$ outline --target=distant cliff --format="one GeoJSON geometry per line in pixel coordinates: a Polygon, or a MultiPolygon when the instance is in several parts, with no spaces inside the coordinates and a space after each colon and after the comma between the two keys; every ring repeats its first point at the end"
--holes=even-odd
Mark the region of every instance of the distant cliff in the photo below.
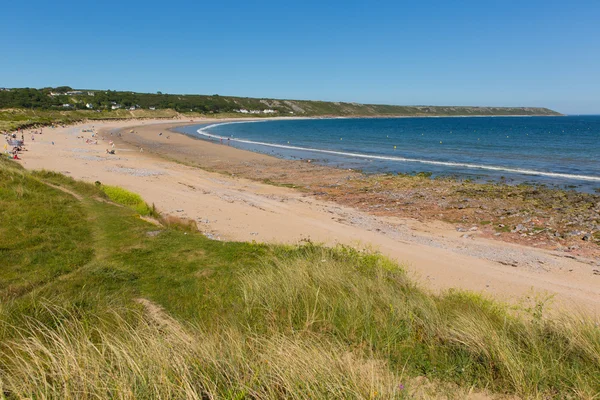
{"type": "MultiPolygon", "coordinates": [[[[490,116],[513,115],[525,115],[558,116],[563,115],[547,108],[531,107],[482,107],[460,106],[411,106],[381,105],[335,102],[284,100],[261,100],[267,106],[277,108],[283,108],[296,114],[307,115],[374,116],[490,116]]],[[[236,98],[230,98],[235,101],[240,101],[236,98]]]]}
{"type": "Polygon", "coordinates": [[[214,95],[186,95],[155,93],[139,93],[124,91],[77,89],[64,87],[36,89],[26,88],[0,89],[0,109],[17,108],[62,111],[85,110],[89,111],[142,110],[152,111],[165,110],[173,110],[180,113],[219,114],[238,114],[242,116],[281,116],[285,115],[314,116],[482,116],[505,115],[562,115],[546,108],[526,107],[476,107],[454,106],[406,106],[362,104],[358,103],[267,99],[237,97],[214,95]]]}

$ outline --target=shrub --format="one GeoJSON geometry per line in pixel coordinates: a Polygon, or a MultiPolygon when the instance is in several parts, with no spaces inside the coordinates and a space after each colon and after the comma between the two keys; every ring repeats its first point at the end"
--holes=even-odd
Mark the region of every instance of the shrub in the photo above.
{"type": "Polygon", "coordinates": [[[153,211],[144,201],[138,194],[131,192],[119,187],[115,186],[111,186],[103,185],[101,188],[104,193],[114,202],[128,207],[136,211],[139,215],[145,216],[152,215],[153,211]]]}

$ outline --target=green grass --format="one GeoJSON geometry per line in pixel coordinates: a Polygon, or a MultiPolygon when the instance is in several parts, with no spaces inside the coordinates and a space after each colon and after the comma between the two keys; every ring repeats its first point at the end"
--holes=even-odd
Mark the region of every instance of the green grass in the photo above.
{"type": "Polygon", "coordinates": [[[139,215],[146,216],[151,215],[156,212],[149,207],[139,195],[128,191],[122,188],[114,186],[100,185],[102,191],[107,195],[109,199],[118,204],[124,205],[129,207],[136,211],[139,215]]]}
{"type": "Polygon", "coordinates": [[[94,250],[90,243],[80,240],[90,235],[91,225],[81,204],[71,196],[63,193],[56,193],[56,190],[32,178],[22,169],[15,166],[6,167],[8,161],[2,161],[0,172],[0,236],[0,257],[2,261],[0,272],[0,301],[4,301],[14,296],[18,296],[70,272],[79,265],[84,264],[92,259],[94,250]]]}
{"type": "Polygon", "coordinates": [[[423,378],[432,393],[461,399],[474,387],[489,393],[514,394],[528,398],[593,398],[600,393],[600,332],[593,320],[573,314],[547,318],[542,302],[515,312],[506,306],[471,293],[452,291],[436,297],[411,282],[401,267],[379,255],[343,247],[325,248],[307,242],[303,247],[213,241],[194,231],[155,226],[139,218],[137,210],[112,204],[102,188],[48,172],[28,173],[8,160],[0,159],[0,230],[2,241],[0,277],[0,387],[6,398],[275,398],[423,398],[423,378]]]}

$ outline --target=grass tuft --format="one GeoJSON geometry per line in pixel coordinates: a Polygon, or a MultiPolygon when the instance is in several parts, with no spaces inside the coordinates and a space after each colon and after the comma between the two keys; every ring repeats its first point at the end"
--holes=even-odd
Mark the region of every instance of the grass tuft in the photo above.
{"type": "Polygon", "coordinates": [[[108,198],[116,203],[127,206],[134,210],[140,215],[145,216],[149,216],[155,213],[151,207],[137,194],[116,186],[101,185],[101,189],[108,197],[108,198]]]}

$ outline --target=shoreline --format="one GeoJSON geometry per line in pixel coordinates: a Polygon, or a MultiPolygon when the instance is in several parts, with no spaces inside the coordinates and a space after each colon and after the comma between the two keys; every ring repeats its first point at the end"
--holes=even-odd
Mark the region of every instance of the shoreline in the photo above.
{"type": "MultiPolygon", "coordinates": [[[[172,126],[167,129],[175,134],[184,136],[194,141],[204,142],[211,146],[212,152],[223,146],[228,150],[227,155],[237,154],[254,155],[253,162],[269,160],[276,172],[267,176],[257,175],[249,168],[237,168],[230,171],[231,163],[227,162],[214,165],[209,165],[205,162],[194,163],[193,158],[184,157],[182,161],[201,168],[220,173],[229,174],[276,185],[280,184],[298,189],[306,186],[319,198],[338,202],[357,208],[357,203],[350,203],[343,201],[344,194],[323,193],[324,186],[331,185],[333,181],[356,179],[361,185],[366,182],[381,179],[417,179],[424,178],[424,183],[435,187],[437,183],[441,184],[450,182],[456,186],[465,185],[464,181],[456,180],[451,176],[434,179],[428,178],[429,173],[419,173],[412,175],[391,176],[384,173],[367,174],[359,170],[345,169],[318,163],[310,163],[310,160],[293,160],[259,152],[227,146],[198,137],[194,137],[176,130],[180,126],[172,126]],[[278,169],[283,169],[294,163],[294,169],[300,170],[300,175],[310,175],[309,180],[304,179],[287,181],[278,181],[276,177],[278,169]],[[318,190],[314,190],[315,181],[321,180],[321,186],[318,190]]],[[[538,184],[526,184],[518,185],[536,191],[541,190],[552,193],[570,193],[588,198],[593,202],[597,202],[596,207],[600,214],[600,195],[582,192],[576,192],[556,187],[542,187],[538,184]]],[[[508,238],[504,235],[499,235],[498,231],[505,233],[506,222],[498,230],[485,232],[487,238],[512,243],[522,244],[537,247],[539,243],[526,243],[522,238],[523,233],[517,229],[516,235],[508,238]]],[[[512,185],[505,182],[495,181],[485,183],[475,182],[471,185],[476,191],[478,187],[492,187],[500,189],[516,189],[517,185],[512,185]]],[[[408,213],[408,217],[420,220],[441,220],[446,222],[455,223],[458,218],[439,218],[435,215],[424,216],[419,214],[408,213]]],[[[590,255],[598,258],[600,267],[600,228],[596,226],[597,234],[597,246],[592,247],[591,252],[584,252],[584,256],[590,255]]],[[[567,251],[580,250],[577,240],[572,240],[570,245],[566,242],[564,247],[567,251]]],[[[158,149],[158,154],[169,157],[168,153],[158,149]]],[[[541,242],[543,248],[554,250],[554,245],[546,246],[541,242]]],[[[237,123],[233,121],[223,121],[223,123],[237,123]]],[[[362,208],[363,211],[372,212],[372,210],[362,208]]],[[[244,122],[261,122],[254,120],[249,120],[244,122]]],[[[383,213],[385,217],[392,213],[383,213]]],[[[515,228],[520,224],[514,222],[515,228]]],[[[464,206],[458,205],[459,210],[464,206]]],[[[559,245],[559,250],[564,250],[559,245]]],[[[456,228],[460,232],[460,227],[456,228]]]]}
{"type": "MultiPolygon", "coordinates": [[[[476,164],[454,161],[444,161],[409,158],[398,156],[371,154],[364,154],[351,151],[342,151],[329,149],[311,148],[273,143],[218,135],[207,131],[207,129],[225,125],[247,123],[268,122],[264,120],[249,120],[245,121],[225,121],[217,123],[212,123],[197,130],[198,136],[177,131],[177,127],[170,129],[174,132],[185,134],[193,138],[202,140],[213,139],[222,141],[226,139],[237,143],[302,152],[323,154],[337,156],[347,157],[364,160],[376,160],[418,164],[433,166],[441,166],[453,168],[463,168],[474,171],[471,173],[459,173],[470,179],[477,176],[477,171],[488,171],[512,174],[517,177],[517,184],[525,183],[531,186],[541,186],[548,185],[553,188],[560,189],[560,184],[537,182],[527,183],[526,179],[521,182],[521,177],[538,177],[559,179],[566,180],[561,184],[566,187],[568,181],[583,182],[600,182],[600,177],[591,175],[580,175],[547,171],[540,171],[520,168],[491,165],[476,164]]],[[[436,177],[446,177],[456,175],[447,172],[437,174],[436,177]]],[[[379,171],[371,174],[384,174],[387,172],[379,171]]],[[[587,191],[591,193],[595,190],[590,187],[587,191]]],[[[252,151],[260,154],[268,154],[264,152],[252,151]]],[[[421,171],[421,173],[430,173],[430,171],[421,171]]],[[[291,159],[283,156],[277,158],[291,159]]],[[[240,150],[253,151],[248,149],[240,150]]],[[[324,165],[329,165],[325,161],[324,165]]],[[[493,179],[497,182],[501,181],[493,179]]],[[[586,190],[578,190],[584,192],[586,190]]]]}
{"type": "MultiPolygon", "coordinates": [[[[374,249],[401,263],[421,285],[435,291],[457,288],[471,290],[513,303],[528,300],[533,292],[554,294],[557,305],[600,311],[600,295],[596,292],[598,277],[593,272],[599,259],[583,250],[560,252],[498,240],[472,218],[462,222],[466,233],[457,229],[456,225],[416,209],[426,206],[430,199],[424,198],[409,206],[400,198],[402,213],[395,209],[388,212],[377,198],[381,193],[372,193],[375,198],[356,196],[355,185],[387,185],[381,182],[371,181],[355,171],[343,171],[299,161],[288,161],[191,138],[176,132],[158,136],[170,127],[225,121],[202,119],[188,122],[177,120],[111,122],[100,124],[99,146],[87,145],[83,140],[91,135],[80,131],[92,124],[80,124],[64,128],[50,129],[28,146],[22,162],[26,168],[54,170],[82,180],[120,186],[140,194],[149,204],[154,203],[161,212],[195,220],[202,232],[215,239],[288,243],[310,240],[328,245],[342,244],[374,249]],[[125,130],[123,141],[114,139],[116,155],[104,154],[117,130],[125,130]],[[245,177],[249,170],[255,174],[252,180],[245,177]],[[289,188],[300,185],[301,190],[289,188]]],[[[402,189],[411,195],[405,199],[418,199],[413,186],[402,189]]],[[[426,181],[414,180],[415,186],[427,186],[426,181]]]]}
{"type": "MultiPolygon", "coordinates": [[[[112,118],[103,118],[95,119],[85,118],[70,120],[70,119],[62,121],[58,120],[50,122],[25,122],[5,131],[12,131],[20,129],[33,129],[53,126],[58,125],[88,124],[96,123],[132,121],[171,121],[175,119],[185,120],[192,119],[238,120],[242,120],[246,118],[256,118],[260,120],[295,119],[381,119],[389,118],[392,119],[399,118],[449,118],[500,117],[565,117],[570,115],[564,114],[558,114],[554,115],[544,114],[530,114],[526,115],[520,114],[492,115],[384,115],[327,115],[305,116],[296,115],[284,116],[247,117],[234,115],[235,116],[228,115],[222,118],[208,115],[199,116],[195,115],[189,115],[177,113],[176,116],[130,116],[120,116],[112,118]]],[[[164,111],[176,111],[169,109],[164,109],[164,111]]],[[[17,109],[15,110],[28,111],[24,109],[17,109]]],[[[8,109],[9,112],[14,109],[8,109]]]]}

